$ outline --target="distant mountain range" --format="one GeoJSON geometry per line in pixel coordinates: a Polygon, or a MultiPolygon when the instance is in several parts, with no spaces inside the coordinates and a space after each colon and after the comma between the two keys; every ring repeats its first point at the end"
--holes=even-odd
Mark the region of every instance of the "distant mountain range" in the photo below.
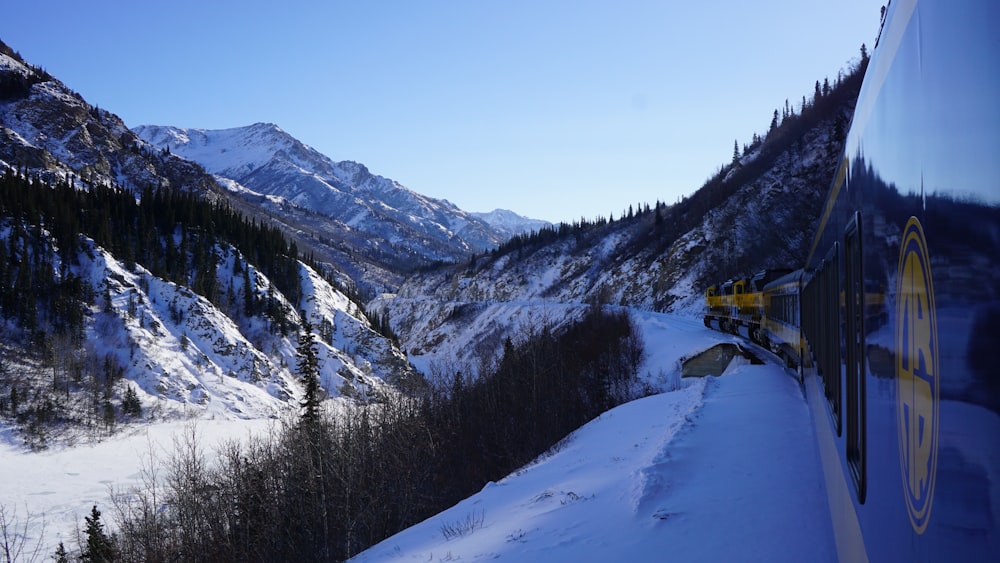
{"type": "Polygon", "coordinates": [[[460,209],[450,202],[421,195],[392,180],[372,173],[362,164],[351,161],[335,161],[296,139],[274,124],[257,123],[249,126],[220,130],[192,129],[151,125],[144,125],[132,129],[139,137],[152,145],[199,164],[233,192],[264,196],[277,205],[290,204],[322,215],[351,229],[384,239],[392,244],[422,246],[429,258],[447,259],[463,253],[469,254],[493,248],[513,235],[535,230],[549,223],[528,219],[510,211],[499,210],[489,213],[471,213],[460,209]]]}

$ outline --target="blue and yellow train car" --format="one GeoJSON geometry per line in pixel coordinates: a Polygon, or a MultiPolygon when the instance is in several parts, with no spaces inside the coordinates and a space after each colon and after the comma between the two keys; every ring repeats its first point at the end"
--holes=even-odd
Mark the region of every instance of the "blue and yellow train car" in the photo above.
{"type": "Polygon", "coordinates": [[[800,328],[800,301],[802,270],[797,270],[776,278],[765,285],[762,289],[763,312],[758,342],[783,359],[788,367],[797,369],[801,367],[804,344],[800,328]]]}
{"type": "MultiPolygon", "coordinates": [[[[840,164],[823,209],[808,260],[802,268],[742,294],[760,293],[759,332],[749,334],[798,369],[813,419],[840,561],[1000,561],[1000,275],[1000,32],[1000,1],[893,0],[888,9],[864,80],[840,164]]],[[[717,319],[722,329],[743,323],[747,313],[719,287],[707,299],[706,325],[717,319]]]]}
{"type": "Polygon", "coordinates": [[[1000,1],[892,0],[869,64],[839,169],[828,196],[801,283],[801,317],[805,390],[813,415],[841,561],[1000,561],[1000,368],[996,367],[1000,345],[1000,32],[1000,1]]]}

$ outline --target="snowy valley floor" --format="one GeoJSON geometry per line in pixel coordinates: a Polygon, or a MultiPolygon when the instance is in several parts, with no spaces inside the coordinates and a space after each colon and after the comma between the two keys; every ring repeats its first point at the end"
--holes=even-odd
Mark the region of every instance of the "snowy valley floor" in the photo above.
{"type": "MultiPolygon", "coordinates": [[[[443,512],[388,539],[357,556],[355,561],[471,561],[499,558],[512,561],[821,561],[836,558],[810,416],[796,381],[778,365],[733,365],[724,376],[683,380],[680,390],[648,397],[616,408],[581,428],[548,455],[443,512]]],[[[59,541],[76,546],[74,531],[93,504],[108,505],[108,487],[125,488],[141,482],[143,462],[151,448],[161,454],[172,450],[172,435],[185,429],[184,423],[162,423],[94,445],[60,448],[38,454],[26,453],[9,432],[0,427],[0,502],[21,518],[31,512],[33,536],[45,518],[43,561],[59,541]]],[[[634,315],[644,334],[648,356],[644,369],[654,381],[672,378],[679,369],[679,361],[730,338],[683,317],[638,312],[634,315]]],[[[199,421],[196,429],[208,451],[220,440],[268,430],[269,421],[199,421]]]]}

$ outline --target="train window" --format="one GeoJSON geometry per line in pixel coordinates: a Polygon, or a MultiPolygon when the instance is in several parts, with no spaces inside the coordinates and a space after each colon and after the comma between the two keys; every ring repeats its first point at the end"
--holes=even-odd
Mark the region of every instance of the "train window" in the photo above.
{"type": "Polygon", "coordinates": [[[865,335],[864,330],[864,288],[861,223],[861,214],[857,211],[845,230],[844,248],[845,284],[845,303],[846,403],[847,434],[846,439],[846,457],[858,494],[859,503],[863,503],[866,495],[866,445],[865,441],[866,411],[866,388],[864,358],[865,335]]]}
{"type": "MultiPolygon", "coordinates": [[[[839,270],[840,243],[835,241],[829,251],[815,272],[808,281],[802,291],[801,313],[802,327],[811,354],[815,372],[822,381],[824,394],[828,404],[832,423],[837,436],[842,436],[841,414],[840,317],[839,270]]],[[[796,314],[793,308],[791,319],[795,319],[796,314]]],[[[792,307],[797,305],[793,300],[792,307]]]]}
{"type": "Polygon", "coordinates": [[[821,306],[819,325],[822,355],[821,361],[826,385],[826,390],[838,436],[842,434],[841,415],[840,337],[840,299],[839,264],[840,244],[835,242],[826,259],[821,278],[820,294],[821,306]]]}

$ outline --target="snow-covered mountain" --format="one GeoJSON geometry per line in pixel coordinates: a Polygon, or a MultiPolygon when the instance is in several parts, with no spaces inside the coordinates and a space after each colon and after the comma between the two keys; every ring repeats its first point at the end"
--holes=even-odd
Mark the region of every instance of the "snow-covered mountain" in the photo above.
{"type": "Polygon", "coordinates": [[[265,196],[277,204],[285,203],[320,214],[345,228],[392,245],[409,248],[432,260],[454,260],[495,247],[526,223],[524,219],[514,222],[515,214],[504,215],[508,222],[495,229],[493,223],[475,214],[464,211],[447,201],[427,197],[410,190],[393,180],[373,174],[363,165],[352,161],[336,162],[294,138],[274,124],[258,123],[250,126],[221,130],[189,129],[150,125],[137,126],[133,131],[151,145],[196,162],[215,175],[232,191],[265,196]]]}
{"type": "MultiPolygon", "coordinates": [[[[126,264],[88,238],[81,241],[81,251],[66,258],[43,232],[40,244],[13,243],[31,249],[33,262],[49,263],[64,283],[77,283],[90,297],[84,308],[79,345],[71,334],[45,331],[25,334],[24,327],[4,310],[0,322],[4,374],[0,381],[2,396],[24,396],[6,413],[25,425],[24,440],[34,448],[79,437],[72,427],[49,428],[38,421],[55,419],[100,429],[98,437],[122,420],[137,420],[125,407],[126,392],[135,392],[143,411],[138,420],[157,420],[184,417],[240,418],[245,419],[275,418],[295,413],[303,394],[296,370],[298,333],[284,331],[268,314],[249,314],[234,303],[249,294],[258,302],[285,312],[296,327],[304,313],[315,328],[321,387],[329,397],[375,398],[394,391],[394,385],[414,374],[405,356],[390,340],[377,333],[359,307],[305,264],[297,263],[302,296],[290,303],[268,277],[231,246],[218,244],[214,283],[226,297],[216,304],[186,286],[155,276],[141,264],[126,264]],[[94,427],[93,393],[98,395],[112,414],[94,427]],[[32,349],[40,334],[44,352],[32,349]]],[[[7,246],[14,230],[21,228],[16,221],[2,220],[0,237],[7,246]]],[[[18,267],[18,276],[31,267],[23,260],[18,267]]]]}
{"type": "Polygon", "coordinates": [[[496,209],[489,212],[474,212],[473,215],[481,219],[509,238],[516,235],[530,233],[553,225],[550,222],[542,220],[525,217],[507,209],[496,209]]]}
{"type": "MultiPolygon", "coordinates": [[[[361,304],[344,294],[357,286],[352,277],[325,264],[315,268],[295,260],[294,244],[283,277],[294,282],[276,285],[261,266],[237,249],[236,237],[219,230],[193,246],[205,229],[188,224],[191,217],[158,208],[153,193],[193,193],[193,201],[224,203],[215,209],[231,209],[262,226],[264,214],[222,188],[199,164],[151,147],[133,134],[116,115],[91,105],[57,79],[32,66],[0,42],[0,181],[8,195],[21,190],[24,198],[7,198],[0,220],[0,244],[3,248],[4,299],[0,306],[0,394],[18,399],[4,403],[3,415],[31,431],[26,439],[37,446],[47,442],[45,422],[76,421],[89,425],[100,408],[107,426],[124,420],[125,393],[136,393],[145,420],[185,416],[260,418],[295,412],[303,392],[296,373],[297,337],[304,313],[316,331],[322,389],[328,396],[377,397],[416,373],[393,341],[378,332],[361,304]],[[135,194],[119,200],[149,210],[145,217],[172,218],[158,233],[134,223],[120,224],[131,210],[108,211],[108,220],[119,234],[98,228],[103,244],[80,230],[79,209],[53,203],[56,191],[76,187],[82,193],[135,194]],[[169,275],[163,263],[144,262],[142,249],[158,245],[176,259],[169,275]],[[72,331],[61,327],[69,307],[78,313],[72,331]],[[34,285],[68,293],[42,296],[30,290],[34,285]],[[43,202],[43,212],[23,201],[43,202]],[[136,229],[144,231],[143,242],[136,244],[136,229]],[[255,311],[236,303],[260,303],[255,311]]],[[[294,231],[280,222],[271,227],[294,231]]]]}

